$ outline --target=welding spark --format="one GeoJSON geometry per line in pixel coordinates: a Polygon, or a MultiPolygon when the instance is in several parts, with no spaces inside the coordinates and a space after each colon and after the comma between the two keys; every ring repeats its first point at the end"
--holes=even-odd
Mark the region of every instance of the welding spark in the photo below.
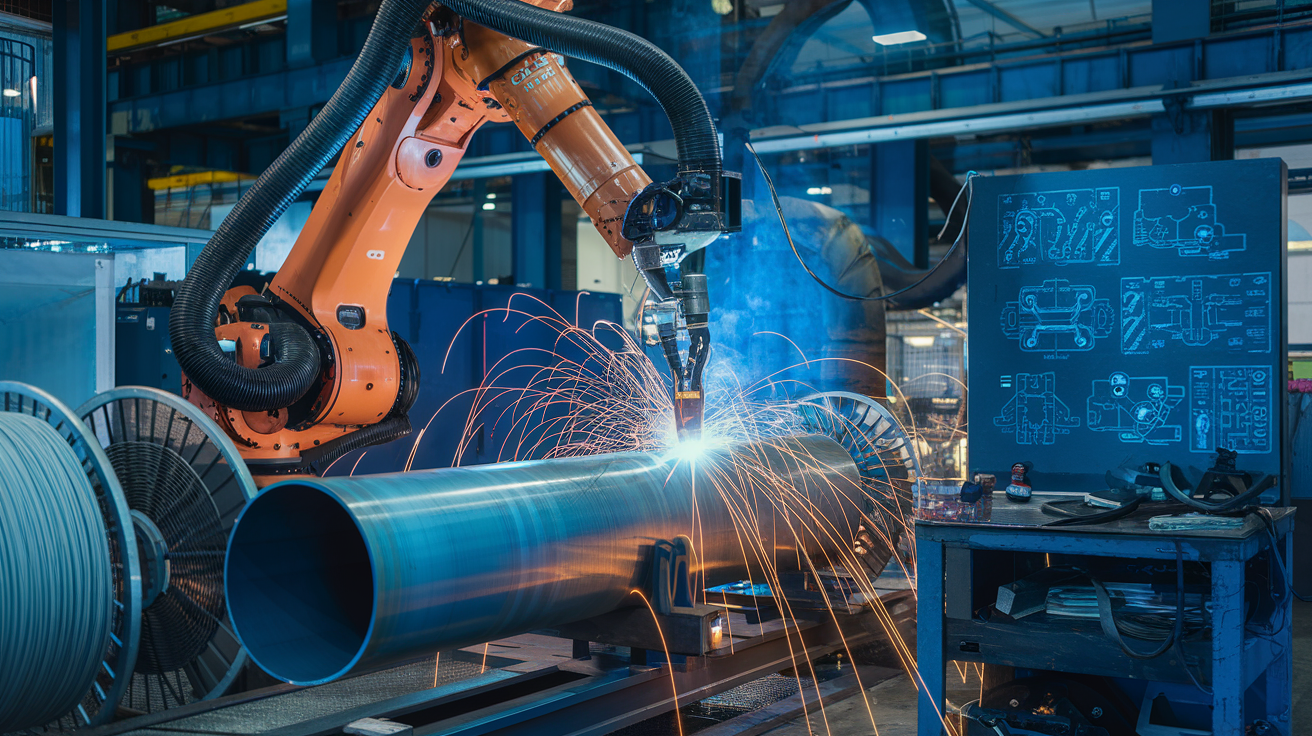
{"type": "MultiPolygon", "coordinates": [[[[620,325],[604,321],[586,327],[567,320],[535,297],[516,294],[505,307],[482,312],[466,322],[466,328],[479,319],[523,322],[517,329],[547,327],[557,333],[553,348],[516,350],[487,368],[482,385],[447,402],[472,400],[454,461],[459,465],[482,437],[498,461],[559,458],[641,450],[672,459],[671,475],[683,464],[696,464],[732,518],[753,593],[760,582],[782,591],[781,555],[797,555],[787,566],[817,575],[826,569],[847,574],[858,595],[831,600],[829,591],[821,591],[835,626],[854,601],[868,607],[888,636],[910,679],[923,688],[912,650],[903,639],[873,583],[873,575],[883,570],[883,560],[867,564],[874,549],[897,555],[900,540],[906,545],[905,568],[914,575],[914,545],[909,526],[910,492],[922,478],[907,477],[900,462],[883,460],[875,438],[824,403],[808,404],[799,412],[800,401],[774,399],[788,383],[802,395],[813,391],[795,378],[773,374],[747,384],[726,369],[707,377],[705,430],[699,440],[678,442],[670,383],[645,353],[640,343],[620,325]],[[845,488],[824,489],[860,510],[860,528],[838,527],[807,486],[831,482],[832,468],[783,439],[817,430],[802,417],[807,411],[821,426],[844,427],[852,447],[866,448],[865,471],[856,498],[845,488]],[[758,520],[760,511],[772,507],[786,528],[777,531],[779,547],[766,547],[758,520]],[[793,468],[781,474],[762,452],[784,453],[793,468]],[[805,550],[838,549],[840,554],[807,555],[805,550]],[[539,301],[520,310],[516,300],[539,301]]],[[[696,490],[687,535],[691,541],[693,587],[707,604],[700,552],[703,542],[696,490]]],[[[806,671],[819,689],[807,647],[794,626],[785,629],[799,689],[806,671]]],[[[801,614],[785,596],[775,599],[785,619],[796,624],[801,614]]],[[[788,368],[811,369],[838,358],[810,359],[798,348],[800,362],[788,368]]],[[[902,425],[914,446],[926,444],[908,414],[902,425]]],[[[725,628],[732,649],[734,623],[726,605],[725,628]]],[[[406,469],[412,463],[426,432],[417,433],[406,469]]],[[[864,688],[862,694],[873,731],[879,733],[864,688]]],[[[896,403],[907,404],[898,387],[890,381],[896,403]]],[[[829,731],[822,698],[818,704],[825,731],[829,731]]],[[[855,661],[845,639],[842,650],[847,662],[855,661]]],[[[742,630],[750,627],[742,617],[735,623],[742,630]]]]}

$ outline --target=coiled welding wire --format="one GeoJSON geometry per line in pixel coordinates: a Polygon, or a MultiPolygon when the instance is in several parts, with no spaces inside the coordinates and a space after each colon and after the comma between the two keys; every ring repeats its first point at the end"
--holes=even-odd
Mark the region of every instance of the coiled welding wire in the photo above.
{"type": "Polygon", "coordinates": [[[113,580],[108,540],[98,502],[76,453],[59,433],[45,422],[24,414],[0,413],[0,733],[48,724],[75,708],[91,688],[108,642],[113,610],[113,580]]]}

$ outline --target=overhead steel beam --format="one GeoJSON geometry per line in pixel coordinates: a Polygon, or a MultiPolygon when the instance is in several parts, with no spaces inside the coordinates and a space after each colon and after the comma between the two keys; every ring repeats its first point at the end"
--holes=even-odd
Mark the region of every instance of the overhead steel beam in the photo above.
{"type": "Polygon", "coordinates": [[[993,3],[986,0],[967,0],[970,4],[999,20],[1021,31],[1045,38],[1047,35],[1022,20],[1011,13],[998,7],[993,3]]]}
{"type": "Polygon", "coordinates": [[[835,132],[765,139],[752,144],[759,153],[776,153],[924,138],[991,133],[1150,116],[1166,111],[1162,99],[1151,100],[967,118],[926,123],[880,126],[835,132]]]}
{"type": "Polygon", "coordinates": [[[112,54],[120,54],[139,49],[174,44],[222,31],[241,28],[260,22],[270,22],[287,17],[287,0],[256,0],[251,2],[200,14],[192,15],[173,21],[110,36],[106,41],[106,50],[112,54]]]}
{"type": "Polygon", "coordinates": [[[1250,88],[1194,95],[1189,102],[1188,107],[1199,109],[1222,107],[1256,106],[1268,104],[1275,104],[1312,99],[1312,83],[1250,88]]]}

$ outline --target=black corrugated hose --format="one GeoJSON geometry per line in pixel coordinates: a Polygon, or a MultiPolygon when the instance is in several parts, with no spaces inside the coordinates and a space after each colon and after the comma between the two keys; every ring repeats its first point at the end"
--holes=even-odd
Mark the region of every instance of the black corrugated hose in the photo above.
{"type": "Polygon", "coordinates": [[[384,0],[365,43],[341,87],[309,125],[241,198],[198,258],[178,292],[170,316],[170,337],[180,366],[190,380],[215,402],[244,411],[263,411],[290,406],[312,387],[320,372],[319,350],[310,334],[298,324],[286,322],[269,325],[275,362],[263,368],[248,369],[225,357],[214,336],[214,326],[222,296],[245,263],[255,245],[310,182],[355,133],[366,115],[397,75],[412,34],[430,0],[384,0]]]}
{"type": "Polygon", "coordinates": [[[659,102],[670,122],[676,142],[681,170],[706,172],[717,178],[722,169],[721,153],[717,131],[704,98],[682,67],[657,46],[635,34],[607,25],[539,8],[519,0],[441,0],[441,4],[465,19],[534,45],[543,47],[564,55],[597,64],[624,74],[647,90],[659,102]]]}
{"type": "MultiPolygon", "coordinates": [[[[269,326],[275,362],[260,369],[248,369],[226,358],[212,332],[222,296],[261,237],[353,135],[401,66],[409,37],[430,0],[384,0],[365,44],[344,82],[321,112],[239,201],[200,256],[177,294],[170,321],[170,337],[181,367],[191,381],[216,402],[241,410],[262,411],[289,406],[311,388],[319,373],[319,350],[305,328],[289,322],[269,326]]],[[[519,0],[445,0],[442,4],[464,18],[523,41],[622,72],[649,91],[661,105],[674,131],[681,170],[721,174],[722,166],[718,135],[704,99],[684,70],[657,46],[625,30],[531,6],[519,0]]]]}

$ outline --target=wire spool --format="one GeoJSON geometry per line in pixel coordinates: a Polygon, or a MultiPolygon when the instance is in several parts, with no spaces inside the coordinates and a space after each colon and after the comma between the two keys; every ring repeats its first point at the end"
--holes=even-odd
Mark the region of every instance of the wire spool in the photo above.
{"type": "Polygon", "coordinates": [[[15,382],[0,382],[0,732],[28,729],[66,730],[103,724],[113,717],[136,660],[140,628],[141,590],[135,538],[126,502],[107,457],[84,425],[66,406],[38,388],[15,382]]]}
{"type": "Polygon", "coordinates": [[[147,713],[224,695],[248,660],[230,625],[224,595],[223,567],[229,530],[257,487],[234,445],[216,423],[190,403],[173,394],[147,387],[120,387],[94,397],[77,411],[100,442],[122,485],[135,527],[142,567],[143,599],[141,646],[136,667],[120,707],[128,713],[147,713]]]}
{"type": "Polygon", "coordinates": [[[863,523],[855,541],[857,556],[869,570],[870,579],[880,575],[894,555],[896,545],[906,526],[911,507],[913,485],[920,481],[921,471],[913,443],[900,424],[884,406],[864,395],[843,391],[829,391],[809,395],[799,399],[798,410],[807,431],[828,436],[841,444],[856,461],[869,502],[866,511],[871,523],[863,523]]]}

